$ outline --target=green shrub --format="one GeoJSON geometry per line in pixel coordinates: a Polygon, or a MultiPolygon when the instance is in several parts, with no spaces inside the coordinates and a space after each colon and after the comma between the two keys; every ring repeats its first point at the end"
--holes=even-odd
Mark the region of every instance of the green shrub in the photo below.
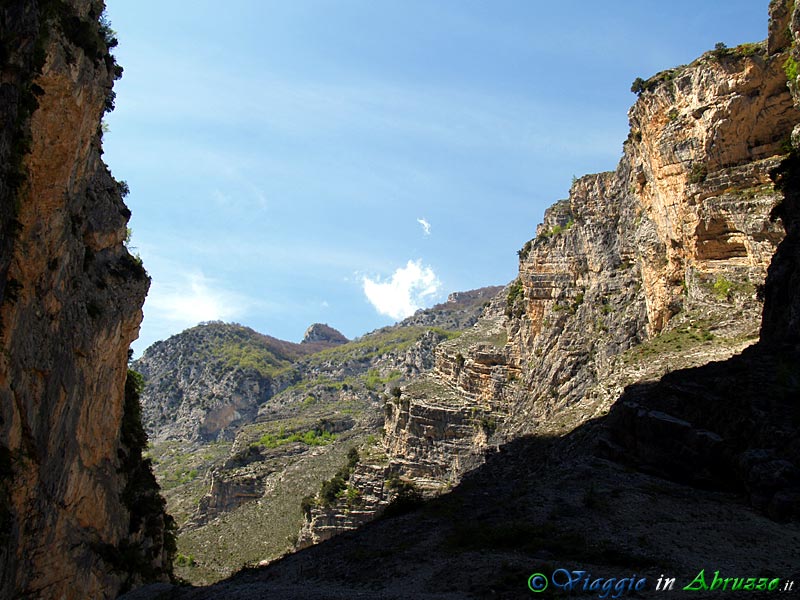
{"type": "Polygon", "coordinates": [[[725,300],[729,299],[730,295],[734,288],[734,284],[723,276],[718,276],[713,286],[713,290],[716,296],[720,300],[725,300]]]}
{"type": "Polygon", "coordinates": [[[316,498],[312,495],[308,495],[303,497],[301,501],[301,509],[307,520],[311,521],[311,515],[313,507],[317,506],[316,498]]]}
{"type": "Polygon", "coordinates": [[[702,163],[694,163],[691,168],[690,173],[688,179],[689,183],[695,184],[703,182],[707,177],[708,173],[707,166],[702,163]]]}
{"type": "Polygon", "coordinates": [[[497,429],[498,425],[497,421],[493,417],[483,416],[479,421],[479,425],[481,429],[485,432],[487,436],[491,436],[497,429]]]}
{"type": "Polygon", "coordinates": [[[399,478],[398,474],[393,474],[387,482],[387,486],[394,492],[394,498],[386,508],[383,514],[384,517],[389,517],[407,513],[419,507],[423,502],[423,498],[421,493],[413,482],[406,481],[399,478]]]}
{"type": "Polygon", "coordinates": [[[797,80],[798,74],[798,64],[793,57],[790,56],[784,63],[783,68],[789,82],[793,82],[797,80]]]}
{"type": "Polygon", "coordinates": [[[195,567],[197,563],[192,555],[185,555],[181,553],[178,553],[175,558],[174,564],[177,566],[186,567],[195,567]]]}
{"type": "Polygon", "coordinates": [[[737,55],[744,57],[748,57],[753,56],[757,54],[762,50],[763,46],[757,43],[745,43],[738,46],[734,49],[737,55]]]}
{"type": "Polygon", "coordinates": [[[506,309],[505,313],[507,317],[520,317],[524,311],[524,304],[522,301],[524,298],[524,289],[521,281],[518,277],[511,285],[507,294],[506,303],[506,309]]]}
{"type": "Polygon", "coordinates": [[[344,491],[346,487],[346,481],[340,474],[336,474],[332,479],[323,482],[320,491],[320,497],[323,503],[327,506],[333,505],[336,501],[340,493],[344,491]]]}
{"type": "Polygon", "coordinates": [[[364,382],[367,389],[371,391],[376,391],[384,384],[384,380],[382,379],[378,370],[374,368],[368,371],[368,372],[364,377],[364,382]]]}
{"type": "Polygon", "coordinates": [[[271,449],[291,443],[300,442],[310,446],[320,446],[329,444],[337,438],[336,434],[330,432],[321,428],[288,434],[282,427],[277,435],[268,433],[261,436],[257,443],[261,446],[271,449]]]}
{"type": "Polygon", "coordinates": [[[714,57],[718,60],[722,59],[729,55],[730,55],[730,51],[727,46],[727,45],[722,42],[715,43],[715,48],[712,53],[714,57]]]}
{"type": "Polygon", "coordinates": [[[353,447],[348,451],[347,456],[346,468],[349,474],[352,472],[360,460],[360,456],[357,448],[353,447]]]}
{"type": "MultiPolygon", "coordinates": [[[[348,451],[347,455],[346,462],[333,477],[329,480],[324,481],[321,485],[319,494],[320,502],[325,506],[332,506],[341,496],[345,495],[345,491],[347,487],[347,482],[359,461],[360,457],[357,448],[353,447],[348,451]]],[[[305,500],[300,504],[304,512],[310,516],[310,501],[305,500]]]]}
{"type": "Polygon", "coordinates": [[[531,249],[533,244],[533,240],[528,240],[521,249],[517,251],[518,256],[520,261],[526,260],[529,255],[531,249]]]}
{"type": "Polygon", "coordinates": [[[361,492],[357,488],[352,486],[348,486],[345,495],[347,502],[347,506],[350,508],[358,506],[362,504],[362,496],[361,492]]]}

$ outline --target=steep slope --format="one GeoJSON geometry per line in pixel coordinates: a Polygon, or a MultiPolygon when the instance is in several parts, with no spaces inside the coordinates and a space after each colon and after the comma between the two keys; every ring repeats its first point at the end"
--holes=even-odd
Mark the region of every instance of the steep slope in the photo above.
{"type": "MultiPolygon", "coordinates": [[[[239,426],[251,421],[255,416],[259,407],[281,388],[280,376],[300,357],[347,341],[345,337],[332,329],[325,335],[296,344],[261,334],[241,325],[213,322],[199,325],[151,346],[131,366],[145,377],[145,388],[142,399],[144,423],[154,443],[170,439],[189,441],[231,439],[239,426]]],[[[308,331],[324,326],[314,325],[308,331]]]]}
{"type": "Polygon", "coordinates": [[[109,51],[116,43],[108,24],[100,19],[103,2],[85,0],[55,1],[4,2],[0,8],[0,67],[3,76],[0,97],[0,169],[0,305],[0,464],[3,470],[0,485],[0,596],[4,598],[109,598],[144,580],[165,580],[170,569],[168,522],[148,463],[142,459],[143,432],[139,423],[136,380],[126,381],[128,347],[137,334],[149,281],[144,269],[123,246],[129,212],[121,199],[125,184],[115,181],[102,161],[100,117],[114,106],[113,82],[121,73],[109,51]]]}
{"type": "Polygon", "coordinates": [[[345,461],[348,451],[358,446],[365,455],[377,450],[387,393],[433,367],[433,348],[443,340],[459,335],[446,327],[472,327],[490,297],[502,288],[486,288],[451,295],[447,302],[419,312],[399,324],[373,332],[345,344],[342,335],[326,325],[311,325],[301,344],[283,343],[238,325],[215,323],[201,325],[150,347],[134,366],[146,375],[144,410],[154,443],[149,450],[172,513],[179,523],[177,573],[191,582],[209,582],[224,577],[243,564],[272,559],[293,548],[302,520],[301,499],[317,491],[322,481],[333,476],[345,461]],[[232,420],[209,436],[205,425],[221,413],[220,407],[231,407],[232,420]]]}

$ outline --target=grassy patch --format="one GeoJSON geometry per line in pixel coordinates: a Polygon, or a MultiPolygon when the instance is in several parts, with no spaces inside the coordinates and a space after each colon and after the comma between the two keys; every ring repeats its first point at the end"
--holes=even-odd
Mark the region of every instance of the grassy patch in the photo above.
{"type": "Polygon", "coordinates": [[[784,63],[783,67],[788,81],[793,82],[797,79],[798,73],[798,63],[794,58],[790,56],[784,63]]]}
{"type": "Polygon", "coordinates": [[[623,361],[627,363],[643,359],[655,358],[668,353],[681,352],[703,344],[709,344],[715,342],[716,338],[711,331],[711,320],[701,320],[691,324],[681,326],[661,334],[627,351],[623,356],[623,361]]]}
{"type": "Polygon", "coordinates": [[[733,49],[733,52],[739,56],[744,57],[748,57],[763,53],[764,49],[763,45],[758,43],[743,43],[733,49]]]}
{"type": "Polygon", "coordinates": [[[288,435],[282,428],[278,434],[265,434],[258,440],[257,444],[266,448],[276,448],[288,444],[296,442],[300,442],[309,446],[320,446],[329,444],[337,438],[337,435],[321,429],[308,430],[304,432],[295,432],[288,435]]]}
{"type": "Polygon", "coordinates": [[[232,340],[224,342],[213,350],[214,355],[226,368],[256,371],[266,377],[273,376],[277,371],[290,365],[289,360],[279,358],[271,351],[248,340],[232,340]]]}
{"type": "Polygon", "coordinates": [[[729,280],[723,275],[718,275],[713,283],[705,283],[706,287],[711,291],[718,300],[723,301],[729,301],[737,294],[753,294],[755,291],[755,286],[749,282],[740,282],[729,280]]]}
{"type": "Polygon", "coordinates": [[[696,184],[704,182],[708,174],[708,170],[706,165],[702,163],[694,163],[691,168],[688,179],[689,183],[696,184]]]}
{"type": "Polygon", "coordinates": [[[399,371],[393,370],[386,377],[382,377],[377,369],[374,368],[369,370],[367,374],[363,376],[364,383],[366,388],[371,391],[377,391],[387,384],[400,378],[403,374],[399,371]]]}
{"type": "Polygon", "coordinates": [[[537,239],[547,239],[551,238],[556,237],[562,233],[570,229],[574,226],[574,220],[570,217],[566,223],[562,225],[558,224],[547,230],[542,231],[537,237],[537,239]]]}

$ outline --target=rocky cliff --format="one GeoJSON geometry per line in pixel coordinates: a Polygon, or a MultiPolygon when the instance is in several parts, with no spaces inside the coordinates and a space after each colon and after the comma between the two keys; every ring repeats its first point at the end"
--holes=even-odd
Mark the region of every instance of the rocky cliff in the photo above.
{"type": "MultiPolygon", "coordinates": [[[[386,405],[384,445],[392,471],[430,495],[450,488],[484,460],[485,452],[523,434],[562,435],[590,418],[604,415],[628,384],[661,378],[666,372],[728,358],[757,340],[762,306],[760,299],[769,263],[786,232],[772,217],[783,196],[770,176],[789,153],[792,130],[800,118],[787,85],[788,46],[773,39],[765,42],[712,50],[694,62],[633,83],[639,98],[629,112],[631,129],[616,171],[582,177],[573,184],[570,195],[547,210],[535,236],[519,250],[519,276],[493,302],[469,334],[438,345],[434,372],[408,386],[386,405]]],[[[766,310],[783,315],[790,291],[779,304],[769,299],[766,310]]],[[[321,523],[333,521],[326,510],[321,523]]]]}
{"type": "Polygon", "coordinates": [[[100,120],[104,112],[113,108],[112,83],[121,73],[109,51],[117,43],[102,16],[103,2],[89,0],[5,2],[0,7],[0,60],[3,78],[0,87],[0,164],[3,170],[0,185],[0,398],[0,461],[2,465],[0,547],[0,596],[7,598],[114,598],[119,591],[146,580],[165,579],[170,569],[167,524],[154,478],[140,451],[145,442],[139,421],[136,379],[126,379],[128,347],[137,334],[149,280],[143,268],[123,246],[129,212],[121,199],[125,186],[113,178],[102,161],[100,120]]]}
{"type": "MultiPolygon", "coordinates": [[[[629,387],[611,411],[606,427],[604,454],[670,478],[700,486],[743,491],[753,506],[779,521],[800,517],[800,445],[798,441],[800,382],[795,368],[800,358],[798,343],[798,262],[800,255],[798,220],[800,213],[800,162],[796,150],[770,174],[783,199],[772,211],[772,219],[779,221],[786,234],[773,257],[763,289],[764,305],[759,343],[729,360],[669,374],[656,383],[629,387]]],[[[796,45],[785,38],[798,39],[800,11],[793,3],[772,2],[769,47],[777,52],[791,47],[791,54],[782,59],[796,105],[800,99],[793,69],[799,56],[796,45]]]]}
{"type": "MultiPolygon", "coordinates": [[[[438,347],[436,376],[470,407],[489,413],[506,437],[535,431],[547,420],[552,428],[554,415],[581,403],[585,417],[604,410],[626,382],[647,374],[631,372],[620,358],[633,347],[662,340],[684,357],[660,362],[663,370],[671,370],[688,358],[698,363],[729,355],[756,337],[761,309],[756,292],[763,286],[768,264],[785,232],[769,216],[781,197],[769,175],[786,156],[792,129],[800,117],[787,88],[784,65],[788,57],[785,48],[769,54],[766,42],[710,52],[691,64],[664,72],[640,84],[638,100],[629,113],[631,130],[617,171],[577,179],[568,198],[548,210],[535,238],[521,248],[519,277],[505,293],[505,329],[487,326],[488,337],[505,332],[508,342],[492,346],[485,340],[467,347],[463,338],[438,347]]],[[[388,445],[404,460],[413,427],[414,397],[406,415],[388,426],[388,445]]],[[[442,418],[438,425],[450,424],[453,418],[442,418]]]]}

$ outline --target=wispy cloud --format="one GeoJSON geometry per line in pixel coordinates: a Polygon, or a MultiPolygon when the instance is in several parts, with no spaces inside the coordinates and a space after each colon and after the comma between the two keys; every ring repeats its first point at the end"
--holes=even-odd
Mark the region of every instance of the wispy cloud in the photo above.
{"type": "Polygon", "coordinates": [[[431,231],[431,226],[429,222],[424,218],[418,218],[417,221],[422,227],[425,235],[430,235],[431,231]]]}
{"type": "Polygon", "coordinates": [[[187,273],[179,280],[165,283],[155,280],[148,296],[145,309],[148,315],[152,314],[153,320],[170,322],[179,327],[188,327],[204,321],[217,320],[231,320],[245,313],[252,304],[251,300],[237,293],[222,288],[218,282],[208,278],[201,272],[187,273]]]}
{"type": "Polygon", "coordinates": [[[363,290],[367,298],[380,314],[386,315],[398,320],[410,316],[436,295],[442,285],[431,267],[423,266],[421,260],[414,261],[409,260],[405,267],[399,267],[388,281],[383,281],[379,278],[375,280],[365,276],[362,280],[363,290]]]}

